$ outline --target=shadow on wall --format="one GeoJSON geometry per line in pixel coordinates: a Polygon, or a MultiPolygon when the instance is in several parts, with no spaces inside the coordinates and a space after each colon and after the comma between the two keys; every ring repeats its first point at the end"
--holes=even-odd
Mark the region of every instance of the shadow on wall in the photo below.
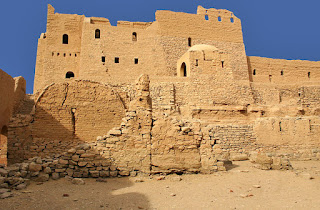
{"type": "Polygon", "coordinates": [[[87,81],[79,81],[75,80],[68,83],[55,84],[47,88],[39,98],[36,104],[35,112],[33,116],[19,116],[13,117],[9,126],[9,134],[8,157],[10,163],[20,162],[31,157],[38,156],[44,157],[48,155],[59,154],[64,152],[72,147],[85,142],[91,142],[96,141],[96,137],[104,135],[112,128],[119,125],[125,114],[124,94],[120,95],[109,86],[87,81]]]}

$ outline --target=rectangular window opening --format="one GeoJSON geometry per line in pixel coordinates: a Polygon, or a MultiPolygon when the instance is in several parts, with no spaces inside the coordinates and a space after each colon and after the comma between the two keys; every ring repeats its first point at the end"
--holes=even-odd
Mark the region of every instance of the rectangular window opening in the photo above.
{"type": "Polygon", "coordinates": [[[103,64],[105,61],[105,56],[103,56],[101,57],[103,64]]]}
{"type": "Polygon", "coordinates": [[[196,63],[195,66],[198,66],[198,59],[196,59],[196,63]]]}
{"type": "Polygon", "coordinates": [[[119,57],[115,57],[115,63],[119,63],[119,57]]]}
{"type": "Polygon", "coordinates": [[[138,64],[139,62],[138,58],[135,58],[134,61],[135,64],[138,64]]]}

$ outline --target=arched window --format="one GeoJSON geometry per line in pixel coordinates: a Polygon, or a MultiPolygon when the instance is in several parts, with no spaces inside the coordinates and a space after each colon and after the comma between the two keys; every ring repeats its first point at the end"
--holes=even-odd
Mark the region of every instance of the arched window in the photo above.
{"type": "Polygon", "coordinates": [[[132,34],[132,41],[137,41],[137,34],[138,33],[134,32],[132,34]]]}
{"type": "Polygon", "coordinates": [[[186,64],[183,62],[180,69],[180,76],[187,77],[187,71],[186,64]]]}
{"type": "Polygon", "coordinates": [[[68,44],[68,36],[69,35],[65,34],[64,33],[62,43],[64,44],[68,44]]]}
{"type": "Polygon", "coordinates": [[[100,39],[100,31],[101,30],[97,29],[95,31],[95,37],[96,39],[100,39]]]}
{"type": "Polygon", "coordinates": [[[191,47],[192,43],[192,41],[190,37],[188,39],[188,46],[191,47]]]}
{"type": "Polygon", "coordinates": [[[70,71],[66,73],[66,78],[73,78],[74,77],[74,73],[70,71]]]}

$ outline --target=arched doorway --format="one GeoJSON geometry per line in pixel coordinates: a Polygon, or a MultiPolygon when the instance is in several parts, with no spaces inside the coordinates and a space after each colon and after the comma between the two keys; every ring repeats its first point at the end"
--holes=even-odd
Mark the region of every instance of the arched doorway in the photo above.
{"type": "Polygon", "coordinates": [[[73,78],[74,77],[74,73],[69,71],[69,72],[66,73],[66,78],[73,78]]]}
{"type": "Polygon", "coordinates": [[[183,62],[180,69],[180,76],[187,77],[187,68],[185,62],[183,62]]]}
{"type": "Polygon", "coordinates": [[[4,164],[7,165],[7,142],[8,130],[7,126],[3,126],[1,130],[0,139],[0,164],[4,164]]]}

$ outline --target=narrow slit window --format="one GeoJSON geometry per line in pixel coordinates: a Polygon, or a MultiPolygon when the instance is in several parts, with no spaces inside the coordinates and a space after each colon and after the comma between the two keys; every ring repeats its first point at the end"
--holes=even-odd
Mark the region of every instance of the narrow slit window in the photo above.
{"type": "Polygon", "coordinates": [[[223,21],[222,20],[221,16],[219,16],[218,19],[219,22],[223,21]]]}
{"type": "Polygon", "coordinates": [[[269,75],[269,82],[272,82],[272,75],[269,75]]]}
{"type": "Polygon", "coordinates": [[[311,76],[311,73],[309,71],[308,73],[308,78],[312,77],[311,76]]]}
{"type": "Polygon", "coordinates": [[[195,67],[196,66],[198,66],[198,59],[196,59],[195,67]]]}
{"type": "Polygon", "coordinates": [[[205,20],[207,20],[208,22],[209,18],[208,15],[205,15],[205,20]]]}
{"type": "Polygon", "coordinates": [[[256,75],[256,69],[253,70],[253,75],[256,75]]]}
{"type": "Polygon", "coordinates": [[[191,47],[192,43],[192,41],[190,37],[188,39],[188,46],[191,47]]]}
{"type": "Polygon", "coordinates": [[[134,64],[138,64],[139,62],[138,58],[135,58],[134,60],[134,64]]]}
{"type": "Polygon", "coordinates": [[[221,61],[221,65],[223,69],[224,67],[224,61],[221,61]]]}
{"type": "Polygon", "coordinates": [[[101,59],[104,64],[105,61],[105,56],[102,56],[101,59]]]}
{"type": "Polygon", "coordinates": [[[63,44],[68,44],[68,35],[66,34],[64,34],[62,38],[63,40],[62,39],[63,44]]]}
{"type": "Polygon", "coordinates": [[[284,74],[284,71],[282,69],[281,71],[281,76],[285,75],[284,74]]]}
{"type": "Polygon", "coordinates": [[[101,30],[97,29],[95,31],[95,37],[96,39],[100,39],[100,31],[101,30]]]}
{"type": "Polygon", "coordinates": [[[115,57],[115,63],[119,63],[119,57],[115,57]]]}
{"type": "Polygon", "coordinates": [[[132,41],[137,41],[137,34],[138,33],[134,32],[132,34],[132,41]]]}
{"type": "Polygon", "coordinates": [[[279,121],[279,131],[282,131],[281,121],[280,123],[279,121]]]}
{"type": "Polygon", "coordinates": [[[234,18],[232,16],[230,19],[231,24],[232,23],[234,23],[234,18]]]}

